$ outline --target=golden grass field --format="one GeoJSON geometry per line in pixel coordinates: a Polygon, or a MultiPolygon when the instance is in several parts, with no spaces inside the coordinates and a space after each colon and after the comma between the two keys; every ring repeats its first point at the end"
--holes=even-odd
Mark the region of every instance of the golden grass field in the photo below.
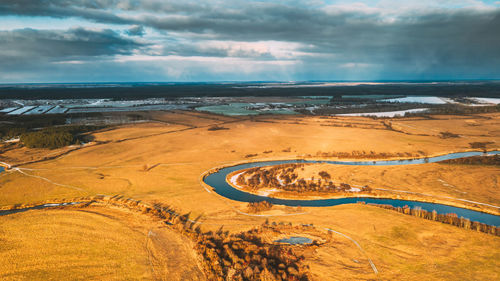
{"type": "Polygon", "coordinates": [[[197,265],[197,257],[192,253],[192,242],[147,216],[110,208],[88,208],[90,209],[43,210],[31,211],[0,217],[0,248],[0,280],[133,280],[156,279],[166,275],[169,280],[204,280],[201,272],[197,265]]]}
{"type": "MultiPolygon", "coordinates": [[[[297,209],[278,206],[258,216],[245,215],[246,203],[235,202],[208,191],[200,181],[203,173],[211,168],[232,163],[268,159],[291,159],[324,152],[373,151],[377,153],[424,153],[429,156],[471,150],[470,142],[491,142],[487,149],[500,149],[500,113],[469,116],[435,116],[431,119],[415,118],[380,120],[358,117],[313,117],[291,116],[226,117],[194,112],[148,112],[155,122],[124,126],[94,134],[96,142],[50,160],[19,166],[21,171],[11,170],[0,174],[0,206],[35,203],[97,194],[121,195],[151,203],[160,202],[195,217],[201,215],[202,229],[215,230],[221,227],[232,232],[246,230],[267,220],[291,222],[295,224],[313,223],[319,230],[329,228],[347,235],[357,241],[364,248],[365,255],[348,239],[340,235],[334,236],[336,243],[311,250],[306,260],[316,280],[498,280],[500,276],[500,237],[493,236],[360,204],[330,207],[297,209]],[[440,139],[439,133],[446,131],[459,134],[459,138],[440,139]],[[375,275],[367,260],[369,256],[380,273],[375,275]],[[217,124],[229,130],[208,131],[209,127],[217,124]],[[382,122],[391,122],[393,130],[388,129],[382,122]]],[[[144,249],[148,229],[154,222],[145,222],[137,215],[133,216],[139,230],[132,231],[123,211],[100,209],[98,213],[112,212],[116,220],[75,209],[63,210],[32,211],[0,217],[0,272],[7,278],[16,279],[28,274],[35,279],[53,276],[65,276],[69,279],[109,279],[156,279],[147,264],[147,253],[144,249]],[[109,249],[103,255],[86,249],[91,247],[109,249]],[[103,243],[107,239],[117,239],[113,246],[103,243]],[[86,259],[77,260],[74,253],[82,253],[86,259]],[[59,262],[64,271],[54,268],[54,262],[59,262]],[[61,252],[52,247],[60,242],[61,252]]],[[[397,167],[313,167],[311,173],[327,168],[333,177],[357,184],[468,199],[500,206],[499,168],[432,164],[397,167]]],[[[26,162],[31,155],[24,147],[5,152],[0,160],[14,159],[19,163],[26,162]]],[[[178,247],[166,243],[165,259],[168,266],[169,252],[178,247]]],[[[37,150],[35,155],[57,154],[59,150],[37,150]]],[[[185,249],[185,263],[195,254],[185,249]]],[[[179,242],[182,237],[172,234],[169,238],[179,242]]]]}

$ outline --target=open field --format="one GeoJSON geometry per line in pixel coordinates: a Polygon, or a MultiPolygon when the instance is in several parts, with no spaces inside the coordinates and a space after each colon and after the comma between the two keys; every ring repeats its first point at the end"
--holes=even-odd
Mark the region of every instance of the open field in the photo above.
{"type": "MultiPolygon", "coordinates": [[[[203,275],[196,265],[197,255],[192,249],[191,242],[152,217],[110,207],[92,207],[34,211],[1,217],[2,247],[6,250],[1,253],[3,280],[22,280],[45,279],[60,276],[73,280],[78,279],[95,280],[104,278],[108,280],[122,279],[185,280],[203,280],[203,275]],[[61,271],[61,263],[65,270],[61,271]]],[[[280,232],[264,232],[259,235],[269,243],[277,238],[298,235],[321,240],[328,236],[326,242],[311,246],[300,246],[293,248],[304,256],[304,264],[310,267],[312,280],[401,280],[415,280],[423,278],[427,280],[494,280],[498,278],[498,251],[490,251],[500,246],[498,237],[407,216],[370,206],[358,205],[344,205],[320,209],[314,218],[308,215],[296,217],[293,221],[308,219],[316,225],[316,229],[282,227],[280,232]],[[371,260],[376,268],[378,275],[370,265],[371,260]],[[326,230],[332,228],[335,232],[328,234],[326,230]],[[351,238],[359,244],[361,248],[356,247],[351,238]],[[329,221],[317,219],[326,216],[329,221]]]]}
{"type": "MultiPolygon", "coordinates": [[[[226,199],[207,189],[200,181],[200,175],[211,168],[232,163],[270,159],[333,159],[334,153],[348,153],[358,160],[364,156],[353,151],[390,155],[396,158],[400,155],[430,156],[470,150],[473,142],[489,142],[488,150],[500,149],[499,113],[474,116],[436,116],[432,118],[376,119],[357,117],[315,117],[291,116],[226,117],[194,112],[151,113],[158,122],[124,126],[94,134],[97,144],[82,147],[54,159],[20,166],[0,174],[0,206],[33,203],[98,194],[121,195],[151,203],[160,202],[195,217],[201,216],[202,228],[208,230],[224,229],[233,232],[247,230],[267,220],[291,222],[295,224],[314,224],[319,230],[329,228],[349,236],[360,244],[365,254],[343,235],[334,235],[334,242],[310,250],[306,260],[316,280],[368,280],[377,278],[367,260],[368,256],[377,267],[380,279],[429,280],[496,280],[500,271],[500,238],[493,236],[360,204],[298,210],[277,205],[258,216],[244,214],[248,204],[226,199]],[[451,132],[459,137],[443,138],[440,132],[451,132]],[[226,130],[207,130],[214,125],[223,126],[226,130]]],[[[461,198],[500,205],[498,167],[477,167],[437,164],[425,164],[396,167],[374,167],[318,166],[304,172],[312,174],[327,169],[332,176],[349,183],[461,198]]],[[[27,224],[34,229],[29,232],[38,234],[44,223],[54,225],[54,232],[63,239],[73,239],[63,234],[72,220],[83,227],[70,230],[85,237],[84,222],[92,224],[98,215],[72,210],[34,211],[1,217],[0,248],[14,246],[9,237],[16,237],[27,224]],[[55,222],[65,220],[69,223],[59,225],[55,222]]],[[[134,263],[138,265],[128,273],[131,278],[153,279],[139,248],[146,239],[142,226],[141,231],[115,238],[135,240],[119,242],[135,248],[134,263]]],[[[20,158],[31,153],[24,148],[15,148],[0,155],[0,160],[20,158]]],[[[125,269],[116,269],[121,260],[114,264],[103,263],[102,276],[119,276],[125,269]]],[[[25,256],[13,257],[20,260],[18,270],[25,268],[39,256],[27,252],[25,256]]],[[[24,238],[27,244],[15,244],[18,252],[34,243],[35,235],[27,233],[24,238]]],[[[121,220],[114,221],[110,233],[128,233],[121,220]]],[[[67,252],[50,254],[53,258],[71,254],[71,248],[68,243],[67,252]]],[[[41,272],[52,272],[48,261],[40,266],[41,272]]],[[[56,153],[49,150],[36,150],[41,154],[56,153]]],[[[79,271],[76,264],[69,264],[77,275],[79,271]]],[[[0,272],[14,272],[10,266],[0,272]]],[[[118,243],[113,252],[124,245],[118,243]]],[[[91,236],[104,235],[94,231],[91,236]]],[[[104,213],[113,211],[98,209],[104,213]]],[[[119,255],[115,259],[127,258],[119,255]]]]}
{"type": "Polygon", "coordinates": [[[5,280],[135,280],[154,279],[161,280],[162,276],[168,276],[168,280],[205,280],[197,264],[197,255],[193,252],[191,242],[177,233],[147,216],[110,208],[87,208],[89,209],[47,210],[31,211],[0,217],[0,279],[5,280]]]}
{"type": "MultiPolygon", "coordinates": [[[[264,159],[289,159],[299,157],[315,158],[318,153],[364,151],[378,153],[392,153],[396,158],[398,153],[410,153],[414,155],[438,155],[456,151],[471,150],[470,142],[491,142],[489,149],[497,148],[500,135],[495,122],[499,115],[492,115],[487,119],[478,117],[475,121],[479,124],[472,129],[483,133],[479,136],[474,136],[444,139],[436,135],[425,136],[408,134],[386,129],[354,128],[359,119],[338,118],[351,127],[338,127],[322,126],[329,120],[316,117],[256,117],[252,120],[244,118],[222,125],[229,130],[208,131],[206,122],[210,120],[214,124],[221,124],[220,120],[203,119],[203,126],[178,130],[179,125],[161,124],[139,124],[135,133],[131,125],[95,134],[95,139],[109,142],[80,148],[53,160],[22,166],[24,174],[14,171],[2,175],[2,193],[0,200],[1,205],[35,202],[44,199],[53,199],[59,191],[62,196],[89,194],[121,194],[139,199],[152,199],[171,203],[182,202],[179,206],[196,212],[200,206],[186,206],[185,198],[201,198],[209,196],[199,183],[199,176],[206,170],[226,163],[264,159]],[[55,185],[43,179],[79,188],[79,190],[55,185]],[[42,194],[34,199],[30,193],[42,194]],[[22,185],[23,195],[17,191],[22,185]],[[49,196],[43,198],[45,190],[49,196]],[[61,190],[54,193],[54,189],[61,190]]],[[[407,184],[397,180],[393,169],[404,171],[417,166],[391,167],[391,188],[406,188],[407,184]]],[[[416,192],[435,192],[439,181],[431,186],[422,183],[419,176],[412,185],[416,192]]],[[[492,185],[486,195],[479,195],[469,192],[465,195],[477,199],[497,200],[492,185]]],[[[335,167],[344,170],[347,175],[350,169],[370,169],[370,173],[383,173],[383,168],[373,168],[335,167]]],[[[470,129],[459,117],[451,121],[463,124],[454,128],[458,134],[463,127],[470,129]]],[[[360,118],[362,122],[378,125],[385,121],[360,118]]],[[[455,168],[444,166],[439,171],[450,174],[455,168]]],[[[404,122],[416,125],[427,120],[414,119],[404,122]]],[[[432,166],[421,165],[423,172],[435,171],[432,166]]],[[[364,170],[355,180],[368,179],[364,170]]],[[[11,159],[19,150],[15,149],[7,152],[11,159]]],[[[461,186],[474,184],[472,177],[461,186]]],[[[433,124],[431,130],[441,130],[438,124],[433,124]]],[[[50,150],[39,150],[50,154],[55,152],[50,150]]],[[[26,148],[21,148],[22,154],[27,154],[26,148]]],[[[411,180],[400,176],[400,180],[411,180]]],[[[164,113],[166,120],[170,113],[164,113]]],[[[187,119],[190,123],[196,120],[187,119]]]]}

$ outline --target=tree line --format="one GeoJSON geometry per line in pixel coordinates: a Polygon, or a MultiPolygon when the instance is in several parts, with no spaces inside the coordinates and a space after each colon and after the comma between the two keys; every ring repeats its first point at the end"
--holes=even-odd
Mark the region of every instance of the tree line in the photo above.
{"type": "Polygon", "coordinates": [[[85,140],[82,134],[87,132],[96,130],[103,127],[95,126],[64,126],[60,127],[53,127],[45,128],[35,131],[25,132],[20,135],[20,141],[26,146],[30,148],[46,148],[53,149],[62,147],[74,144],[78,144],[85,140]]]}
{"type": "MultiPolygon", "coordinates": [[[[266,222],[262,225],[244,232],[232,233],[221,228],[216,231],[202,231],[199,223],[201,216],[191,219],[189,213],[182,215],[170,207],[158,203],[151,206],[138,201],[118,196],[96,196],[89,198],[79,198],[78,201],[83,203],[72,206],[79,208],[89,206],[93,204],[102,204],[109,206],[123,207],[156,217],[175,230],[195,242],[195,250],[203,257],[202,266],[208,280],[222,281],[227,280],[243,281],[262,280],[282,281],[280,280],[303,281],[310,280],[311,276],[307,266],[303,262],[304,256],[297,251],[295,247],[265,242],[261,238],[263,232],[279,232],[280,224],[266,222]]],[[[63,205],[55,208],[63,208],[63,205]]],[[[301,225],[295,228],[301,229],[301,225]]]]}
{"type": "Polygon", "coordinates": [[[368,205],[374,206],[399,212],[405,214],[414,216],[426,219],[440,222],[457,226],[462,228],[469,229],[494,235],[500,236],[500,228],[498,227],[470,220],[462,217],[458,218],[457,214],[452,213],[444,214],[438,214],[435,210],[431,212],[422,209],[417,207],[413,209],[407,206],[401,207],[395,207],[391,205],[381,204],[377,204],[369,203],[368,205]]]}
{"type": "Polygon", "coordinates": [[[445,160],[444,161],[440,161],[439,163],[448,164],[469,165],[483,165],[500,166],[500,155],[491,155],[487,156],[474,156],[462,158],[445,160]]]}
{"type": "MultiPolygon", "coordinates": [[[[316,157],[333,158],[333,157],[340,158],[366,159],[370,159],[393,158],[419,158],[426,155],[426,153],[422,151],[417,152],[419,153],[406,152],[402,152],[392,153],[388,152],[362,151],[355,150],[351,152],[336,152],[334,151],[330,152],[326,152],[318,151],[315,155],[316,157]]],[[[307,157],[311,157],[314,155],[308,154],[307,157]]]]}
{"type": "Polygon", "coordinates": [[[0,140],[5,140],[19,137],[22,134],[34,129],[38,128],[51,127],[59,125],[64,125],[67,119],[63,116],[57,115],[51,115],[31,116],[27,115],[25,116],[3,116],[2,118],[3,122],[0,122],[0,140]]]}

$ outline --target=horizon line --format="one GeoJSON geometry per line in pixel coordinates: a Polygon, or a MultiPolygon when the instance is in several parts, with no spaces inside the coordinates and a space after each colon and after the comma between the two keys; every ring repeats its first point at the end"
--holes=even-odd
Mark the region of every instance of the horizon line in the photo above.
{"type": "Polygon", "coordinates": [[[66,85],[89,84],[167,84],[215,84],[230,83],[234,84],[239,83],[313,83],[422,83],[445,82],[500,82],[500,78],[496,79],[490,79],[487,78],[483,79],[407,79],[399,79],[391,80],[387,79],[381,80],[290,80],[228,80],[206,81],[119,81],[91,82],[88,81],[84,82],[0,82],[0,86],[5,85],[54,85],[61,84],[66,85]]]}

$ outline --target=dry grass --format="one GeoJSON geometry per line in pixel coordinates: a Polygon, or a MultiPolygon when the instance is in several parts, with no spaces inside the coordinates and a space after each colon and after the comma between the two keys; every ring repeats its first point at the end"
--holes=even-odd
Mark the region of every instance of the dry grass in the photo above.
{"type": "MultiPolygon", "coordinates": [[[[0,205],[37,202],[50,199],[97,194],[119,194],[148,202],[158,201],[172,206],[183,213],[191,212],[192,217],[202,215],[205,230],[216,230],[222,226],[228,231],[241,231],[262,223],[267,218],[242,215],[235,210],[246,211],[246,203],[235,202],[206,191],[199,181],[204,171],[222,164],[246,160],[245,155],[259,154],[249,160],[269,158],[285,159],[318,152],[350,152],[354,150],[394,153],[424,151],[428,156],[470,149],[469,142],[495,142],[490,148],[498,148],[500,138],[497,124],[500,114],[487,114],[490,119],[469,117],[447,117],[442,120],[428,120],[414,118],[409,121],[393,120],[396,125],[403,123],[425,130],[447,131],[465,135],[454,139],[440,139],[437,132],[424,136],[380,129],[382,121],[365,118],[335,118],[335,122],[362,123],[363,128],[321,126],[332,120],[315,117],[286,116],[255,118],[274,123],[222,117],[198,113],[155,113],[155,119],[174,122],[184,120],[192,129],[164,134],[171,125],[159,124],[149,127],[142,138],[104,144],[80,149],[57,159],[28,165],[25,172],[56,182],[80,188],[84,191],[61,186],[16,172],[0,175],[0,205]],[[224,123],[229,130],[208,131],[207,126],[224,123]],[[463,120],[474,120],[478,125],[471,126],[463,120]]],[[[300,223],[313,223],[320,228],[331,228],[347,234],[360,242],[379,269],[383,279],[423,280],[440,279],[462,280],[467,279],[498,280],[500,238],[367,206],[355,205],[320,208],[303,208],[304,214],[282,217],[278,215],[293,213],[289,208],[278,206],[262,214],[277,215],[272,219],[300,223]]],[[[431,164],[415,166],[395,167],[332,167],[331,175],[355,183],[465,198],[499,204],[500,195],[496,186],[498,171],[493,168],[470,168],[431,164]],[[455,187],[444,186],[438,178],[455,187]],[[484,178],[483,185],[476,184],[484,178]]],[[[308,261],[318,280],[376,279],[364,256],[346,239],[338,236],[338,244],[316,250],[308,261]]],[[[3,239],[13,239],[27,224],[10,218],[20,218],[28,213],[0,218],[2,229],[10,229],[9,235],[2,234],[3,239]]],[[[142,131],[134,126],[96,134],[96,138],[117,139],[132,135],[136,138],[142,131]]],[[[16,244],[10,240],[2,245],[15,246],[19,251],[34,244],[16,244]]],[[[60,216],[71,220],[82,215],[76,211],[72,215],[60,216]]],[[[67,239],[80,234],[66,235],[56,232],[67,239]]],[[[139,265],[133,274],[144,271],[139,265]]],[[[115,239],[132,239],[124,236],[115,239]]],[[[32,218],[31,223],[41,218],[32,218]]]]}
{"type": "MultiPolygon", "coordinates": [[[[315,226],[323,225],[338,230],[351,236],[361,244],[380,272],[379,277],[383,280],[497,280],[500,276],[500,253],[499,249],[500,239],[494,236],[458,228],[448,225],[406,216],[398,213],[382,210],[375,207],[359,205],[345,205],[319,210],[316,214],[315,226]]],[[[345,243],[346,239],[335,235],[339,243],[330,247],[318,248],[316,259],[310,259],[312,272],[316,274],[318,280],[364,280],[374,278],[373,274],[369,275],[370,269],[361,253],[355,249],[351,243],[345,243]],[[355,258],[359,263],[353,262],[355,258]]]]}
{"type": "Polygon", "coordinates": [[[154,135],[163,134],[180,130],[188,128],[187,126],[172,124],[152,123],[140,123],[138,124],[121,126],[115,129],[109,131],[105,131],[97,135],[96,141],[121,141],[138,138],[142,138],[154,135]]]}
{"type": "Polygon", "coordinates": [[[7,280],[187,280],[203,280],[203,275],[198,268],[195,254],[190,241],[148,217],[124,211],[104,208],[31,211],[0,217],[0,280],[7,280]]]}
{"type": "MultiPolygon", "coordinates": [[[[204,212],[191,198],[206,201],[207,195],[198,182],[200,173],[208,169],[228,162],[244,160],[247,154],[259,154],[249,160],[265,158],[291,158],[307,154],[315,155],[317,151],[329,152],[334,151],[349,152],[355,150],[396,153],[401,152],[417,153],[423,151],[428,154],[441,154],[469,149],[469,141],[487,141],[498,142],[499,138],[494,132],[497,128],[488,124],[477,126],[486,136],[482,137],[451,139],[442,139],[437,136],[416,136],[385,130],[320,126],[326,120],[314,117],[303,118],[295,117],[279,117],[272,123],[244,121],[225,124],[230,130],[208,131],[205,127],[164,134],[160,134],[170,129],[172,125],[156,124],[147,128],[147,137],[83,148],[55,160],[29,165],[28,168],[40,169],[26,172],[35,175],[45,177],[55,182],[81,187],[89,194],[122,194],[140,199],[155,198],[170,203],[178,203],[178,207],[204,212]],[[290,124],[289,120],[299,120],[306,125],[290,124]],[[150,171],[143,172],[145,164],[150,171]],[[289,147],[291,152],[282,152],[289,147]],[[263,151],[273,151],[264,155],[263,151]]],[[[2,189],[0,204],[27,203],[26,200],[39,201],[46,193],[46,199],[79,196],[81,192],[60,188],[51,191],[51,184],[35,179],[31,182],[23,175],[13,173],[0,178],[2,189]],[[29,191],[20,193],[20,182],[23,189],[29,191]],[[31,192],[41,195],[32,197],[31,192]]],[[[124,134],[136,136],[141,133],[143,124],[133,132],[133,127],[129,127],[96,134],[96,139],[123,139],[124,134]]],[[[408,184],[399,184],[397,180],[392,180],[393,187],[406,187],[408,184]]],[[[419,191],[427,186],[416,182],[414,186],[419,191]]],[[[216,125],[221,121],[203,118],[216,125]]],[[[402,170],[399,179],[405,179],[406,172],[402,170]]],[[[434,193],[436,183],[427,190],[434,193]]],[[[363,119],[367,122],[382,122],[379,120],[363,119]]],[[[171,113],[163,113],[165,119],[171,113]]],[[[407,122],[428,122],[427,120],[407,122]]],[[[193,118],[188,118],[189,122],[194,122],[193,118]]],[[[451,189],[448,194],[455,195],[451,189]]],[[[481,123],[483,119],[479,118],[477,122],[481,123]]],[[[450,120],[441,120],[444,124],[450,120]]],[[[175,113],[176,118],[181,114],[175,113]]],[[[491,117],[498,118],[497,114],[491,117]]]]}

